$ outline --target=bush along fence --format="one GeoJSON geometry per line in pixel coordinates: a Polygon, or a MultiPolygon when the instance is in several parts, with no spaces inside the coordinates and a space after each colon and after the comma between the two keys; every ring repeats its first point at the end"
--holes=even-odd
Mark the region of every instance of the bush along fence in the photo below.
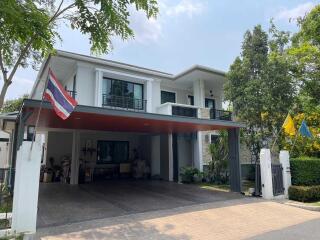
{"type": "Polygon", "coordinates": [[[293,186],[289,187],[289,199],[304,202],[320,201],[320,159],[307,159],[301,158],[303,159],[290,159],[292,179],[293,186]]]}

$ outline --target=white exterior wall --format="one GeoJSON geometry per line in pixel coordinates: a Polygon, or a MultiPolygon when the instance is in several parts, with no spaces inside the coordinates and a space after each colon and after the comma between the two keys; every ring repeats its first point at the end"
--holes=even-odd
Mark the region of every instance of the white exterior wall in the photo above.
{"type": "Polygon", "coordinates": [[[93,67],[89,65],[82,64],[78,64],[76,78],[76,87],[77,95],[76,99],[80,105],[82,105],[95,106],[94,101],[96,95],[95,92],[95,72],[93,67]]]}

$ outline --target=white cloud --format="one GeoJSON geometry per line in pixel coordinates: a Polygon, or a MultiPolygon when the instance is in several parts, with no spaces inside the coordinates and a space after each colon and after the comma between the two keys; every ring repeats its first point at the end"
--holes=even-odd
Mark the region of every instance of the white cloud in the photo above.
{"type": "MultiPolygon", "coordinates": [[[[31,80],[24,77],[19,77],[21,76],[16,75],[13,80],[11,85],[9,86],[5,99],[13,99],[24,95],[25,94],[29,94],[31,91],[34,81],[31,80]]],[[[3,82],[1,82],[0,87],[2,87],[3,83],[3,82]]],[[[0,80],[2,81],[2,79],[0,80]]]]}
{"type": "Polygon", "coordinates": [[[202,13],[204,9],[204,5],[203,3],[191,0],[181,0],[177,5],[171,6],[167,6],[166,4],[166,12],[165,10],[166,15],[171,16],[187,15],[190,19],[191,18],[195,15],[198,15],[202,13]]]}
{"type": "Polygon", "coordinates": [[[278,12],[275,17],[276,20],[296,20],[297,18],[305,16],[305,14],[309,12],[316,4],[312,2],[306,2],[308,3],[301,4],[291,9],[285,8],[278,12]]]}
{"type": "Polygon", "coordinates": [[[143,11],[136,11],[134,7],[131,11],[130,21],[130,25],[134,32],[135,36],[135,40],[140,43],[149,43],[156,42],[162,38],[163,34],[163,26],[173,18],[184,16],[189,18],[193,18],[194,16],[199,15],[205,10],[205,5],[202,1],[201,3],[195,0],[181,0],[176,4],[172,4],[172,1],[162,0],[158,2],[159,9],[159,13],[157,18],[152,18],[148,19],[143,11]]]}
{"type": "Polygon", "coordinates": [[[143,11],[132,11],[132,14],[130,18],[130,26],[133,30],[135,35],[135,40],[141,43],[152,42],[156,41],[161,37],[162,33],[162,25],[160,20],[158,19],[152,18],[148,19],[143,11]]]}

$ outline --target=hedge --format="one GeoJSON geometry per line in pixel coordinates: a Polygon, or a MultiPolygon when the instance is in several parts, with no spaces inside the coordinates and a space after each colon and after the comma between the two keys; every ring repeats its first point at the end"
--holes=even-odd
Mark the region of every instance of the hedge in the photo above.
{"type": "Polygon", "coordinates": [[[291,169],[292,185],[310,186],[315,185],[320,185],[320,159],[291,159],[290,161],[291,169]]]}
{"type": "Polygon", "coordinates": [[[288,190],[289,198],[291,200],[299,201],[302,202],[306,202],[319,201],[320,199],[320,185],[316,186],[290,186],[288,190]]]}

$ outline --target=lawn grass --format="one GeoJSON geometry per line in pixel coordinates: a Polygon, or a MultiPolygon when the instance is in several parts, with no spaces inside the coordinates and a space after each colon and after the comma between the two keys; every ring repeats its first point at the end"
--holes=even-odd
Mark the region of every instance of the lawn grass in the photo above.
{"type": "Polygon", "coordinates": [[[204,189],[220,191],[227,192],[231,191],[230,190],[230,185],[224,184],[207,183],[198,183],[199,186],[204,189]]]}
{"type": "Polygon", "coordinates": [[[307,205],[318,206],[320,207],[320,201],[318,201],[316,202],[307,203],[309,204],[307,205]]]}

